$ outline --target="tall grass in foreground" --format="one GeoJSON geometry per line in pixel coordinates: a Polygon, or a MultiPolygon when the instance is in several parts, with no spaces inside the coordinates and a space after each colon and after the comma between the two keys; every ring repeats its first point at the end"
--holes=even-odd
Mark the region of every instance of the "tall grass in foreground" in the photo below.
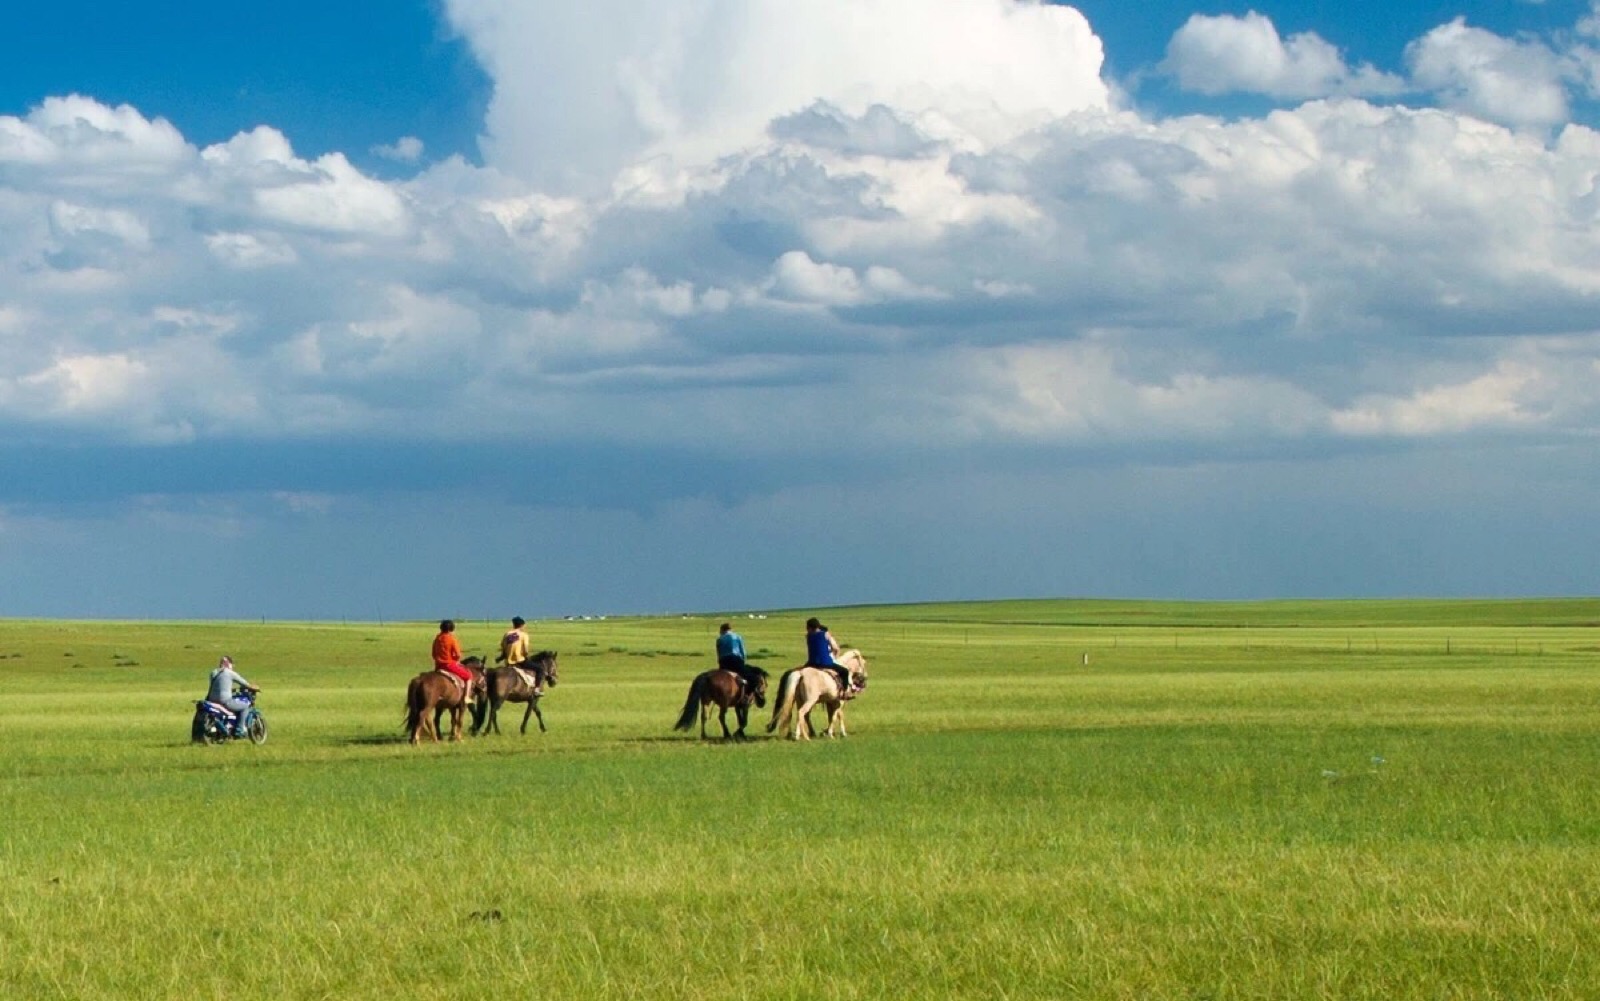
{"type": "MultiPolygon", "coordinates": [[[[429,626],[0,623],[0,949],[0,990],[15,997],[465,998],[482,996],[690,998],[1591,998],[1600,995],[1600,779],[1598,603],[1450,608],[1412,605],[1178,606],[1063,602],[834,611],[829,625],[872,657],[870,689],[850,710],[848,742],[721,744],[669,733],[691,677],[706,667],[717,618],[534,624],[537,644],[561,650],[562,682],[545,703],[552,732],[414,749],[400,742],[400,691],[425,658],[429,626]],[[274,733],[266,747],[188,745],[189,705],[222,649],[263,686],[274,733]]],[[[739,622],[748,644],[774,672],[798,659],[801,613],[739,622]]],[[[486,648],[498,625],[463,623],[467,650],[486,648]]]]}

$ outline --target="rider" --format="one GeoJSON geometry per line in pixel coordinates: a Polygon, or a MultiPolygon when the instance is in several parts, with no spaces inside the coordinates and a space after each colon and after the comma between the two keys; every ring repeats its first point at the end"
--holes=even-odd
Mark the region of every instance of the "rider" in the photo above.
{"type": "Polygon", "coordinates": [[[729,623],[723,623],[720,627],[716,645],[719,668],[735,673],[747,687],[754,687],[758,678],[757,669],[748,666],[742,637],[734,631],[729,623]]]}
{"type": "MultiPolygon", "coordinates": [[[[525,628],[525,620],[518,615],[511,620],[511,629],[501,638],[500,651],[495,660],[505,663],[509,668],[522,669],[531,656],[531,643],[525,628]]],[[[534,694],[540,694],[539,687],[534,685],[534,694]]]]}
{"type": "Polygon", "coordinates": [[[452,676],[462,682],[464,691],[470,691],[472,680],[472,673],[461,664],[462,654],[460,646],[454,634],[455,624],[451,619],[441,620],[438,636],[434,639],[432,647],[432,658],[436,669],[452,676]]]}
{"type": "Polygon", "coordinates": [[[833,672],[839,678],[841,698],[850,698],[853,694],[850,683],[849,671],[834,659],[841,649],[825,626],[816,617],[807,619],[806,628],[807,666],[820,668],[833,672]]]}
{"type": "Polygon", "coordinates": [[[234,671],[232,659],[224,654],[219,660],[217,667],[211,672],[207,700],[227,708],[235,714],[235,736],[246,736],[246,712],[252,704],[235,695],[235,687],[253,693],[260,690],[234,671]]]}

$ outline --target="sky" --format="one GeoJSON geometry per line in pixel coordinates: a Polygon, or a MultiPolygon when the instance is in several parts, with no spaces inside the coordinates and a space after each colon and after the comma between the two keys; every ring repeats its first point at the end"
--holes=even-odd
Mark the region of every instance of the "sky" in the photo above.
{"type": "Polygon", "coordinates": [[[0,69],[0,617],[367,620],[714,611],[1017,597],[1256,598],[1593,595],[1600,544],[1600,2],[1150,4],[927,0],[351,0],[256,7],[171,0],[116,6],[61,0],[5,12],[0,69]]]}

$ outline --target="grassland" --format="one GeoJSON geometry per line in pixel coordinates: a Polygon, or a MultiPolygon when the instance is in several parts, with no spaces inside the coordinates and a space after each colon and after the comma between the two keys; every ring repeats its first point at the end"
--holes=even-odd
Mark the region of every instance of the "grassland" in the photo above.
{"type": "MultiPolygon", "coordinates": [[[[871,687],[849,710],[850,740],[797,745],[766,738],[731,746],[670,733],[690,678],[707,665],[718,616],[533,623],[536,644],[561,651],[561,683],[545,702],[551,731],[416,748],[400,742],[401,691],[425,657],[431,624],[0,622],[0,994],[29,998],[1151,998],[1592,999],[1600,992],[1600,601],[1181,604],[1064,601],[841,609],[826,615],[836,635],[871,656],[871,687]],[[270,742],[209,748],[188,744],[189,705],[221,652],[264,689],[270,742]]],[[[757,663],[778,670],[798,659],[803,611],[737,620],[757,663]]],[[[489,651],[499,623],[462,622],[466,651],[489,651]]]]}

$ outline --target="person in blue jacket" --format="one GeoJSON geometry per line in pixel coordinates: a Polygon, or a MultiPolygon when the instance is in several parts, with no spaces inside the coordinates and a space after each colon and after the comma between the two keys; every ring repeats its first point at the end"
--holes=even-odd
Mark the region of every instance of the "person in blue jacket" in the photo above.
{"type": "Polygon", "coordinates": [[[748,686],[753,686],[757,679],[756,670],[747,664],[745,647],[741,636],[732,629],[731,624],[725,622],[720,627],[716,645],[719,668],[736,673],[748,686]]]}
{"type": "Polygon", "coordinates": [[[829,670],[839,678],[841,696],[848,697],[852,694],[848,669],[837,663],[835,656],[839,653],[840,647],[827,628],[817,618],[813,617],[807,620],[806,629],[807,666],[829,670]]]}

